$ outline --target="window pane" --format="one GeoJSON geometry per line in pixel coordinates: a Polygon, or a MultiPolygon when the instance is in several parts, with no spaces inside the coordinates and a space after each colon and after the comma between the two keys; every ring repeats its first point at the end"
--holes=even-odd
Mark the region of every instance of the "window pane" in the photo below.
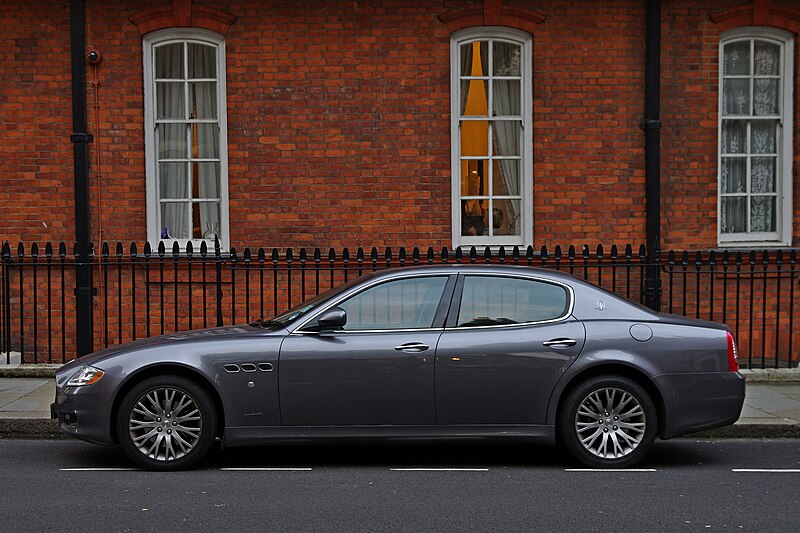
{"type": "Polygon", "coordinates": [[[161,238],[185,239],[189,238],[188,202],[171,203],[161,203],[161,238]]]}
{"type": "Polygon", "coordinates": [[[493,131],[493,141],[494,155],[503,156],[519,156],[521,152],[522,126],[521,121],[515,120],[511,121],[492,121],[493,131]]]}
{"type": "Polygon", "coordinates": [[[722,233],[739,233],[747,231],[747,212],[746,197],[723,197],[721,200],[721,219],[720,224],[722,233]]]}
{"type": "Polygon", "coordinates": [[[216,47],[194,43],[188,44],[188,57],[189,79],[206,78],[216,78],[216,47]]]}
{"type": "Polygon", "coordinates": [[[755,75],[759,76],[768,75],[779,75],[780,46],[775,44],[763,41],[755,41],[754,47],[755,75]]]}
{"type": "Polygon", "coordinates": [[[461,156],[488,156],[488,121],[479,120],[479,121],[469,120],[471,121],[462,121],[460,130],[461,138],[461,156]]]}
{"type": "Polygon", "coordinates": [[[217,119],[217,107],[216,82],[193,82],[189,84],[190,113],[193,118],[202,119],[217,119]]]}
{"type": "Polygon", "coordinates": [[[211,158],[209,159],[219,158],[219,129],[217,124],[192,124],[192,151],[193,157],[203,159],[211,158]]]}
{"type": "Polygon", "coordinates": [[[156,119],[185,119],[184,86],[184,82],[157,82],[156,87],[157,114],[156,119]]]}
{"type": "Polygon", "coordinates": [[[472,327],[521,323],[555,319],[564,315],[569,303],[567,290],[560,286],[543,282],[522,279],[485,276],[468,276],[465,278],[458,320],[458,327],[472,327]]]}
{"type": "Polygon", "coordinates": [[[488,116],[488,81],[484,80],[461,80],[461,116],[488,116]]]}
{"type": "Polygon", "coordinates": [[[461,54],[461,65],[460,72],[462,77],[469,76],[488,76],[488,42],[484,41],[475,41],[473,42],[464,44],[460,46],[461,54]]]}
{"type": "Polygon", "coordinates": [[[347,312],[347,323],[343,329],[347,331],[386,329],[413,329],[428,328],[433,325],[433,320],[447,280],[444,276],[392,281],[370,288],[338,305],[347,312]]]}
{"type": "Polygon", "coordinates": [[[186,124],[157,124],[158,140],[158,154],[159,160],[168,159],[184,159],[188,157],[186,142],[186,124]]]}
{"type": "Polygon", "coordinates": [[[177,43],[160,46],[155,49],[155,70],[156,78],[161,79],[184,79],[183,52],[183,43],[177,43]]]}
{"type": "Polygon", "coordinates": [[[196,162],[193,167],[195,180],[193,186],[193,197],[198,199],[207,198],[213,198],[215,199],[220,197],[220,164],[217,162],[196,162]]]}
{"type": "Polygon", "coordinates": [[[493,116],[519,116],[521,112],[521,84],[520,80],[493,80],[493,116]]]}
{"type": "Polygon", "coordinates": [[[776,231],[775,214],[775,196],[755,196],[751,198],[751,223],[750,232],[772,232],[776,231]]]}
{"type": "Polygon", "coordinates": [[[751,183],[751,192],[756,193],[764,193],[775,192],[775,180],[776,158],[753,158],[751,162],[751,170],[752,174],[751,183]]]}
{"type": "Polygon", "coordinates": [[[187,179],[187,167],[188,163],[182,162],[159,163],[159,187],[161,199],[188,199],[189,195],[187,179]]]}
{"type": "Polygon", "coordinates": [[[747,122],[743,120],[722,120],[722,126],[721,139],[722,153],[727,154],[742,154],[746,153],[747,127],[747,122]]]}
{"type": "Polygon", "coordinates": [[[520,215],[520,200],[501,200],[495,199],[493,202],[492,215],[491,219],[494,235],[521,235],[521,229],[519,225],[520,215]]]}
{"type": "Polygon", "coordinates": [[[721,171],[722,177],[722,187],[721,191],[723,194],[730,193],[747,193],[747,177],[746,158],[738,157],[740,158],[723,158],[721,171]]]}
{"type": "Polygon", "coordinates": [[[750,115],[750,83],[749,79],[727,79],[723,81],[723,115],[750,115]]]}
{"type": "Polygon", "coordinates": [[[520,76],[521,47],[515,44],[500,42],[493,42],[493,74],[496,76],[520,76]]]}
{"type": "Polygon", "coordinates": [[[462,162],[462,196],[488,196],[489,192],[487,173],[487,161],[477,160],[467,160],[462,162]]]}
{"type": "Polygon", "coordinates": [[[774,79],[754,79],[753,84],[754,93],[753,98],[754,115],[763,116],[774,115],[778,115],[778,80],[774,79]]]}
{"type": "Polygon", "coordinates": [[[488,209],[488,200],[461,200],[461,236],[479,236],[488,235],[487,218],[485,215],[488,209]]]}
{"type": "Polygon", "coordinates": [[[201,203],[194,203],[192,207],[193,211],[193,218],[192,239],[203,239],[213,241],[215,237],[220,237],[219,231],[220,225],[220,202],[203,202],[201,203]]]}
{"type": "Polygon", "coordinates": [[[774,154],[776,149],[776,133],[777,121],[768,120],[770,121],[758,120],[760,121],[753,121],[751,128],[751,153],[756,154],[774,154]]]}
{"type": "Polygon", "coordinates": [[[726,76],[733,75],[750,75],[750,41],[742,41],[725,45],[724,50],[724,70],[723,74],[726,76]]]}
{"type": "Polygon", "coordinates": [[[492,191],[494,196],[519,196],[521,193],[520,183],[521,179],[521,160],[494,160],[493,179],[493,186],[492,191]]]}

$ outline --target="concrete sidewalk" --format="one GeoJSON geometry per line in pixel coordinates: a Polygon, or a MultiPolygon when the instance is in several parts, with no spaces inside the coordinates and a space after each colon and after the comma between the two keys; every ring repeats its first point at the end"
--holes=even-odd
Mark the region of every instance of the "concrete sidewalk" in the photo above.
{"type": "MultiPolygon", "coordinates": [[[[775,372],[761,371],[743,371],[748,380],[745,404],[738,422],[733,426],[700,433],[695,435],[710,437],[745,438],[776,438],[781,437],[800,438],[800,373],[793,369],[775,372]]],[[[52,438],[60,436],[54,420],[50,420],[49,407],[54,398],[55,384],[52,377],[55,367],[50,365],[8,367],[3,364],[0,368],[0,438],[52,438]]]]}

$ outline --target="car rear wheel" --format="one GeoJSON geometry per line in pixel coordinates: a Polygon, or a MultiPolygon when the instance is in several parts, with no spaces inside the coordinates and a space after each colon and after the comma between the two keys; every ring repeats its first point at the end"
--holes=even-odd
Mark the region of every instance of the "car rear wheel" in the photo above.
{"type": "Polygon", "coordinates": [[[630,466],[641,460],[650,449],[657,433],[657,414],[653,401],[645,390],[634,381],[622,376],[607,375],[594,377],[580,383],[567,394],[562,403],[558,420],[558,431],[561,441],[573,457],[587,466],[602,468],[621,468],[630,466]]]}
{"type": "Polygon", "coordinates": [[[121,402],[117,417],[117,433],[122,447],[127,456],[139,465],[155,470],[174,470],[188,468],[204,457],[212,446],[216,432],[217,416],[213,402],[208,393],[195,382],[180,376],[165,375],[148,378],[132,388],[121,402]]]}

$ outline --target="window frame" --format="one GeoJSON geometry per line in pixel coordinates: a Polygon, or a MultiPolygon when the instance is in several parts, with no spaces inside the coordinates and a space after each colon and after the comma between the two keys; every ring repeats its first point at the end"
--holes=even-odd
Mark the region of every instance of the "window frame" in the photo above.
{"type": "Polygon", "coordinates": [[[163,242],[167,250],[171,249],[177,241],[181,250],[185,250],[189,241],[197,251],[204,241],[212,251],[215,243],[204,239],[161,239],[161,216],[158,165],[156,122],[157,105],[156,101],[155,52],[157,46],[169,44],[193,42],[216,47],[216,75],[217,118],[219,130],[220,188],[220,224],[218,236],[221,249],[228,250],[229,242],[228,149],[227,142],[226,69],[225,37],[214,32],[197,28],[171,28],[148,33],[143,38],[144,118],[145,138],[147,239],[153,245],[163,242]]]}
{"type": "Polygon", "coordinates": [[[573,287],[567,283],[547,278],[500,273],[466,273],[460,275],[452,299],[445,328],[448,331],[466,331],[501,328],[514,328],[527,327],[550,324],[567,321],[572,316],[575,306],[575,293],[573,287]],[[467,277],[474,277],[511,278],[524,281],[544,283],[558,286],[566,290],[568,301],[565,311],[561,316],[550,319],[510,324],[501,324],[478,326],[459,326],[457,322],[459,317],[464,294],[463,289],[467,277]]]}
{"type": "Polygon", "coordinates": [[[451,221],[452,243],[454,248],[461,246],[517,246],[524,247],[533,243],[533,97],[532,85],[533,73],[532,48],[532,34],[523,31],[505,27],[492,26],[465,29],[452,33],[450,41],[451,100],[451,221]],[[461,180],[461,141],[460,137],[461,107],[461,68],[459,55],[461,45],[478,40],[509,42],[521,46],[520,74],[521,78],[521,96],[520,109],[522,120],[520,191],[520,212],[519,219],[520,235],[468,236],[462,235],[461,206],[462,199],[461,180]]]}
{"type": "MultiPolygon", "coordinates": [[[[793,126],[794,36],[789,32],[775,28],[759,27],[744,27],[721,33],[719,41],[718,71],[717,176],[717,243],[721,247],[766,246],[787,246],[791,244],[792,232],[792,204],[793,126]],[[776,232],[764,232],[722,233],[723,204],[722,199],[723,141],[722,130],[724,102],[723,98],[724,68],[724,54],[725,46],[737,42],[752,42],[757,40],[770,42],[780,47],[780,76],[778,107],[778,131],[776,141],[776,202],[775,206],[776,232]]],[[[747,213],[749,226],[751,192],[746,193],[748,209],[747,213]]],[[[746,157],[748,161],[753,158],[749,145],[746,157]]],[[[751,80],[751,87],[755,75],[752,71],[747,79],[751,80]]],[[[752,176],[748,171],[747,177],[748,185],[752,176]]],[[[748,125],[753,119],[747,119],[748,125]]]]}

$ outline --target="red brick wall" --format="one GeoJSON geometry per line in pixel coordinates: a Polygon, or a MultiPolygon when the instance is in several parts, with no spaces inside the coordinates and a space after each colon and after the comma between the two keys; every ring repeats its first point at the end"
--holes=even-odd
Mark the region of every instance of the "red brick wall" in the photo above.
{"type": "MultiPolygon", "coordinates": [[[[298,246],[450,246],[450,95],[449,32],[436,16],[446,9],[465,5],[462,1],[393,0],[248,2],[195,1],[239,16],[226,37],[231,245],[298,246]]],[[[644,240],[644,136],[638,125],[644,113],[644,1],[593,1],[507,2],[539,11],[547,17],[534,34],[534,245],[636,243],[644,240]]],[[[0,237],[12,241],[74,239],[68,10],[66,2],[34,2],[11,6],[3,2],[0,17],[7,36],[0,43],[0,101],[3,166],[0,170],[0,197],[6,207],[0,237]]],[[[663,245],[670,247],[707,248],[716,247],[716,179],[718,30],[708,14],[739,1],[663,1],[662,174],[663,245]]],[[[87,44],[101,51],[104,60],[98,68],[87,67],[89,122],[96,141],[91,145],[92,233],[95,240],[143,241],[146,237],[141,36],[128,17],[146,8],[169,5],[166,0],[145,2],[91,2],[87,4],[87,44]]],[[[795,209],[795,229],[800,225],[800,210],[795,209]]]]}
{"type": "MultiPolygon", "coordinates": [[[[719,26],[712,21],[710,15],[716,11],[742,3],[735,0],[714,0],[703,2],[688,0],[665,0],[662,15],[662,164],[662,243],[664,248],[691,249],[716,248],[717,236],[717,168],[719,65],[719,26]]],[[[797,118],[800,107],[800,60],[797,41],[795,49],[794,133],[793,187],[794,195],[793,247],[800,245],[800,181],[797,170],[800,165],[800,131],[797,118]]],[[[797,5],[772,1],[776,5],[797,5]]]]}

